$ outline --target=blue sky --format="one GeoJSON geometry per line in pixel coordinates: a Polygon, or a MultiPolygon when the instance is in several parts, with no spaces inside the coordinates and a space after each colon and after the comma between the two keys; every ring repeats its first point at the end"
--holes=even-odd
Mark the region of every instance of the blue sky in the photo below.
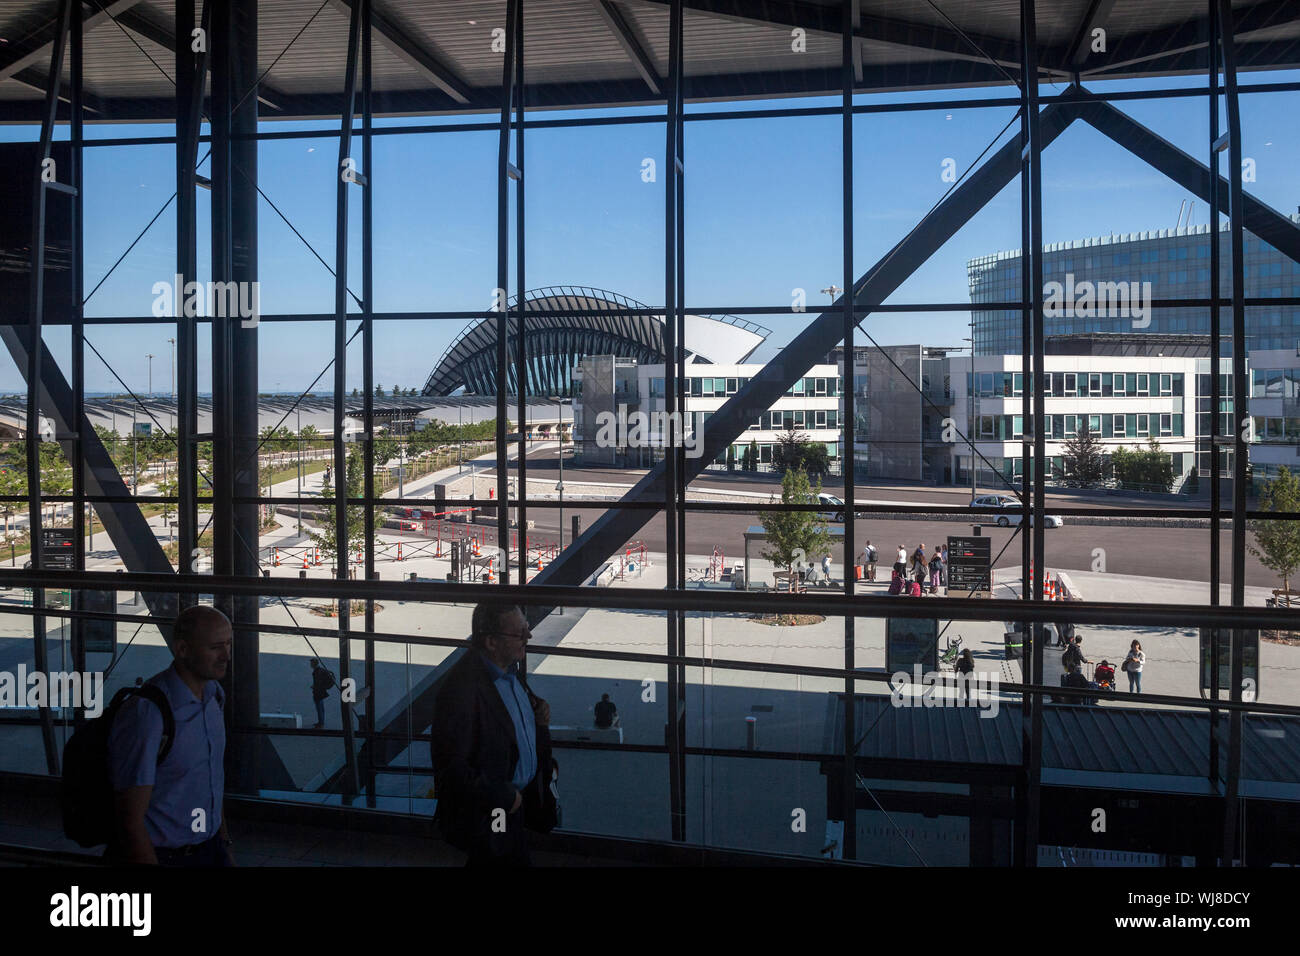
{"type": "MultiPolygon", "coordinates": [[[[806,289],[810,312],[751,317],[774,332],[757,358],[767,358],[829,300],[817,290],[842,280],[839,116],[689,122],[685,127],[687,303],[698,308],[787,305],[795,288],[806,289]]],[[[534,130],[526,133],[527,286],[588,285],[654,304],[663,300],[664,131],[658,123],[534,130]],[[659,164],[656,182],[641,178],[647,156],[659,164]]],[[[376,136],[374,146],[376,310],[381,312],[487,308],[496,278],[495,132],[376,136]]],[[[945,158],[964,172],[1015,113],[1006,107],[859,115],[854,123],[854,272],[859,276],[902,237],[952,185],[941,178],[945,158]]],[[[1044,231],[1047,242],[1174,226],[1185,191],[1100,134],[1077,122],[1044,154],[1044,231]]],[[[95,287],[175,189],[172,146],[88,148],[86,168],[86,289],[95,287]]],[[[262,142],[258,175],[262,189],[327,263],[333,263],[336,136],[262,142]]],[[[966,260],[1019,245],[1019,182],[1013,182],[902,286],[889,302],[967,301],[966,260]]],[[[1300,202],[1298,93],[1243,95],[1244,155],[1256,159],[1257,180],[1246,189],[1278,210],[1291,214],[1300,202]]],[[[259,262],[262,312],[333,312],[333,277],[264,201],[260,208],[259,262]]],[[[88,316],[150,314],[153,284],[174,272],[174,209],[166,211],[87,303],[88,316]]],[[[305,389],[331,359],[333,343],[331,324],[263,324],[260,329],[259,379],[263,391],[305,389]]],[[[419,387],[463,321],[376,322],[375,379],[382,384],[419,387]]],[[[153,353],[153,389],[169,390],[171,325],[88,327],[88,338],[134,390],[147,390],[148,353],[153,353]]],[[[1203,97],[1126,101],[1118,108],[1200,159],[1206,153],[1208,118],[1203,97]]],[[[970,316],[962,312],[869,316],[865,326],[879,343],[960,344],[970,316]]],[[[352,190],[350,287],[360,293],[360,192],[352,190]]],[[[93,392],[121,387],[89,350],[86,387],[93,392]]],[[[46,339],[60,364],[71,367],[67,330],[50,328],[46,339]]],[[[200,279],[207,279],[207,193],[200,190],[200,279]]],[[[165,126],[94,128],[96,137],[166,134],[165,126]]],[[[6,355],[0,363],[0,392],[20,391],[23,381],[6,355]]],[[[360,382],[360,340],[349,351],[349,387],[360,382]]],[[[4,127],[0,139],[30,139],[32,128],[4,127]]],[[[1245,83],[1295,79],[1296,73],[1246,76],[1245,83]]],[[[935,99],[931,96],[872,97],[869,101],[935,99]]],[[[1206,206],[1197,200],[1195,223],[1206,223],[1206,206]]],[[[794,103],[739,103],[739,110],[794,103]]],[[[953,97],[1006,95],[982,89],[953,97]]],[[[316,390],[329,390],[332,371],[316,390]]],[[[199,366],[210,360],[205,341],[199,366]]],[[[1017,134],[1017,123],[998,142],[1017,134]]]]}

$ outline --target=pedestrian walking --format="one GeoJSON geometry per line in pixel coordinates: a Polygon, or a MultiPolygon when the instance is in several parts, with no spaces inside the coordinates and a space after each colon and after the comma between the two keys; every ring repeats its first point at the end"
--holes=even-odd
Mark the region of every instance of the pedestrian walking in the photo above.
{"type": "Polygon", "coordinates": [[[924,572],[928,565],[924,543],[918,545],[912,556],[912,563],[911,572],[914,576],[918,571],[924,572]]]}
{"type": "Polygon", "coordinates": [[[312,695],[316,713],[316,722],[312,729],[323,729],[325,720],[324,705],[330,690],[336,684],[332,673],[320,664],[319,659],[313,658],[310,662],[312,674],[312,695]]]}
{"type": "Polygon", "coordinates": [[[875,581],[876,566],[878,558],[878,554],[876,549],[869,539],[864,546],[861,562],[864,567],[864,574],[867,581],[875,581]]]}
{"type": "Polygon", "coordinates": [[[822,573],[824,578],[827,583],[831,582],[832,555],[828,552],[824,556],[821,563],[822,573]]]}
{"type": "Polygon", "coordinates": [[[1121,667],[1128,676],[1129,684],[1129,691],[1135,693],[1142,693],[1141,679],[1143,667],[1145,662],[1145,655],[1138,640],[1132,640],[1131,647],[1121,667]]]}
{"type": "Polygon", "coordinates": [[[930,589],[931,593],[937,593],[941,583],[943,568],[941,552],[936,545],[930,560],[930,589]]]}
{"type": "Polygon", "coordinates": [[[955,664],[955,671],[958,676],[957,681],[962,690],[966,700],[970,700],[972,675],[974,670],[974,663],[971,650],[967,648],[962,651],[955,664]]]}

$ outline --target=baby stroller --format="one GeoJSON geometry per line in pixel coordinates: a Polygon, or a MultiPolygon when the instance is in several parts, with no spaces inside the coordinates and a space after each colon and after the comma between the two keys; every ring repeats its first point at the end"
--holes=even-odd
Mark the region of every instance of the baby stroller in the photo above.
{"type": "Polygon", "coordinates": [[[1099,690],[1114,693],[1116,689],[1114,666],[1104,659],[1095,665],[1093,677],[1093,681],[1099,690]]]}

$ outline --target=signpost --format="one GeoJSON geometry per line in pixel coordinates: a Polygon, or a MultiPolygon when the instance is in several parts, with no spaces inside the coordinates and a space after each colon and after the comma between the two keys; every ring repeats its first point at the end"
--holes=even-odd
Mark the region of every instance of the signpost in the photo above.
{"type": "Polygon", "coordinates": [[[938,619],[891,619],[886,620],[886,673],[891,674],[900,672],[911,673],[914,665],[920,665],[922,673],[938,671],[938,619]]]}
{"type": "Polygon", "coordinates": [[[989,598],[991,591],[991,538],[980,536],[949,536],[947,540],[948,546],[948,597],[989,598]]]}
{"type": "MultiPolygon", "coordinates": [[[[1240,699],[1249,702],[1259,699],[1259,631],[1255,629],[1237,629],[1237,643],[1242,655],[1242,672],[1243,686],[1240,699]]],[[[1219,671],[1218,684],[1221,698],[1230,698],[1232,689],[1231,645],[1228,629],[1219,629],[1217,642],[1219,671]]],[[[1200,684],[1202,697],[1208,697],[1211,689],[1211,646],[1216,628],[1200,628],[1200,684]]]]}

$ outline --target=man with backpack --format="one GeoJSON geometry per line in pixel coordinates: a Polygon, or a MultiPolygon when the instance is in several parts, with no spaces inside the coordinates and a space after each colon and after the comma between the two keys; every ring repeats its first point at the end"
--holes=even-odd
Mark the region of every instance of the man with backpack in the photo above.
{"type": "Polygon", "coordinates": [[[864,564],[864,576],[867,581],[875,581],[876,565],[878,561],[878,553],[876,549],[869,539],[864,547],[860,563],[864,564]]]}
{"type": "Polygon", "coordinates": [[[1072,668],[1081,670],[1084,663],[1088,663],[1084,657],[1081,649],[1082,637],[1077,637],[1069,643],[1064,652],[1061,661],[1063,667],[1068,673],[1072,668]]]}
{"type": "Polygon", "coordinates": [[[318,720],[312,729],[323,729],[325,720],[324,703],[328,696],[330,690],[336,683],[332,673],[320,664],[319,659],[313,658],[310,662],[312,673],[312,694],[318,720]]]}
{"type": "Polygon", "coordinates": [[[112,863],[194,867],[234,865],[223,808],[225,732],[223,712],[225,694],[218,681],[226,675],[231,655],[232,627],[225,615],[211,606],[199,605],[184,609],[174,622],[172,665],[146,682],[147,692],[129,696],[111,717],[107,747],[109,778],[114,794],[114,829],[106,856],[112,863]]]}

